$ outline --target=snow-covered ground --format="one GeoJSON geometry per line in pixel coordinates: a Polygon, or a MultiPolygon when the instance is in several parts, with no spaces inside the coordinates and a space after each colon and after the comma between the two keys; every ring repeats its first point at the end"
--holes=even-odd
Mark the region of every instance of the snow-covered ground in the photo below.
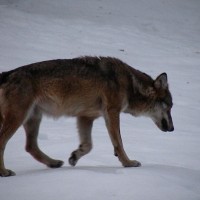
{"type": "Polygon", "coordinates": [[[147,118],[134,118],[128,115],[121,114],[121,128],[125,148],[130,158],[140,160],[143,166],[139,168],[123,168],[117,159],[113,155],[113,149],[102,119],[98,119],[94,124],[93,133],[94,148],[92,152],[80,160],[75,168],[69,166],[67,160],[70,154],[78,145],[78,139],[76,131],[75,119],[69,118],[62,118],[56,121],[45,118],[41,126],[39,142],[42,149],[51,156],[66,161],[64,166],[59,169],[49,169],[36,161],[24,151],[25,137],[24,132],[21,127],[7,145],[5,156],[6,167],[15,171],[18,176],[6,178],[0,178],[0,200],[7,200],[15,199],[24,200],[53,200],[57,199],[62,200],[66,199],[71,200],[103,200],[128,200],[132,199],[147,200],[200,200],[200,194],[200,11],[200,1],[196,0],[122,0],[56,0],[0,0],[0,71],[6,71],[28,63],[57,58],[70,58],[82,55],[100,55],[117,57],[154,77],[163,72],[168,72],[170,86],[174,100],[173,115],[175,131],[171,133],[163,133],[147,118]]]}

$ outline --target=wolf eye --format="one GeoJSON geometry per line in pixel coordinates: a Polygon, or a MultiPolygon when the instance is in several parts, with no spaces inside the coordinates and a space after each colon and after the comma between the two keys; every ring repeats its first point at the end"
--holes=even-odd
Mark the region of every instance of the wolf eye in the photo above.
{"type": "Polygon", "coordinates": [[[165,109],[169,108],[168,107],[168,105],[164,102],[162,102],[162,107],[165,109]]]}
{"type": "Polygon", "coordinates": [[[162,102],[162,106],[165,111],[170,111],[172,107],[172,103],[168,104],[170,103],[162,102]]]}

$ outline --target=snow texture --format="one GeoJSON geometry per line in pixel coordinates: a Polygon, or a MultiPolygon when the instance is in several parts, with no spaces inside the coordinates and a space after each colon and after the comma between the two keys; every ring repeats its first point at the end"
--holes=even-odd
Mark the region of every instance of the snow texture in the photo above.
{"type": "Polygon", "coordinates": [[[25,138],[24,131],[21,127],[7,145],[5,156],[6,167],[15,171],[17,176],[6,178],[0,178],[0,200],[7,200],[15,199],[24,200],[57,200],[103,200],[128,200],[132,199],[147,200],[200,200],[200,194],[200,11],[200,1],[196,0],[122,0],[56,0],[0,0],[0,71],[7,71],[19,66],[39,61],[60,58],[70,58],[83,55],[112,56],[119,58],[136,68],[149,74],[154,78],[162,72],[167,72],[174,101],[172,112],[175,129],[174,133],[163,133],[147,118],[134,118],[126,114],[121,114],[121,130],[125,149],[130,158],[139,160],[143,166],[139,168],[123,168],[113,153],[113,149],[105,127],[103,119],[98,119],[95,123],[93,129],[93,137],[94,147],[92,152],[81,159],[75,168],[68,165],[67,160],[70,154],[78,145],[78,140],[75,119],[71,118],[61,118],[55,121],[46,117],[41,124],[39,142],[43,151],[51,156],[65,161],[65,165],[58,169],[50,169],[39,163],[24,151],[25,138]]]}

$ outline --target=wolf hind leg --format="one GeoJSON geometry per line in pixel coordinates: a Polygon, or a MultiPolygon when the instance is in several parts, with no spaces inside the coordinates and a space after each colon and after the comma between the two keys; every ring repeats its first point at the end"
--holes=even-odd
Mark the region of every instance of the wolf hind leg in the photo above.
{"type": "Polygon", "coordinates": [[[37,138],[38,136],[40,123],[42,118],[42,114],[39,108],[35,107],[32,112],[31,114],[24,124],[24,128],[26,133],[26,148],[25,146],[26,151],[30,153],[36,160],[46,165],[51,168],[56,168],[61,167],[64,163],[64,162],[60,160],[56,160],[51,158],[41,151],[38,145],[37,138]]]}
{"type": "Polygon", "coordinates": [[[4,159],[4,153],[6,146],[6,145],[10,138],[11,138],[22,123],[24,118],[24,116],[22,113],[15,116],[14,116],[11,111],[11,114],[8,114],[8,113],[4,115],[4,119],[1,122],[0,139],[0,176],[5,177],[10,176],[14,176],[15,174],[16,173],[10,170],[5,168],[4,159]]]}
{"type": "Polygon", "coordinates": [[[92,148],[92,140],[91,135],[92,127],[94,119],[93,118],[85,117],[78,117],[77,120],[78,133],[79,133],[80,144],[78,148],[79,149],[77,149],[71,153],[71,155],[69,159],[69,164],[73,166],[75,166],[79,159],[83,156],[90,152],[92,148]]]}

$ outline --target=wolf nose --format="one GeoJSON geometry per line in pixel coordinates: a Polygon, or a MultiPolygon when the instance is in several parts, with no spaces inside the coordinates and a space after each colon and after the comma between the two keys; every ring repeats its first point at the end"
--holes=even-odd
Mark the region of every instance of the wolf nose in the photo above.
{"type": "Polygon", "coordinates": [[[171,132],[174,131],[174,127],[172,127],[167,131],[171,132]]]}

